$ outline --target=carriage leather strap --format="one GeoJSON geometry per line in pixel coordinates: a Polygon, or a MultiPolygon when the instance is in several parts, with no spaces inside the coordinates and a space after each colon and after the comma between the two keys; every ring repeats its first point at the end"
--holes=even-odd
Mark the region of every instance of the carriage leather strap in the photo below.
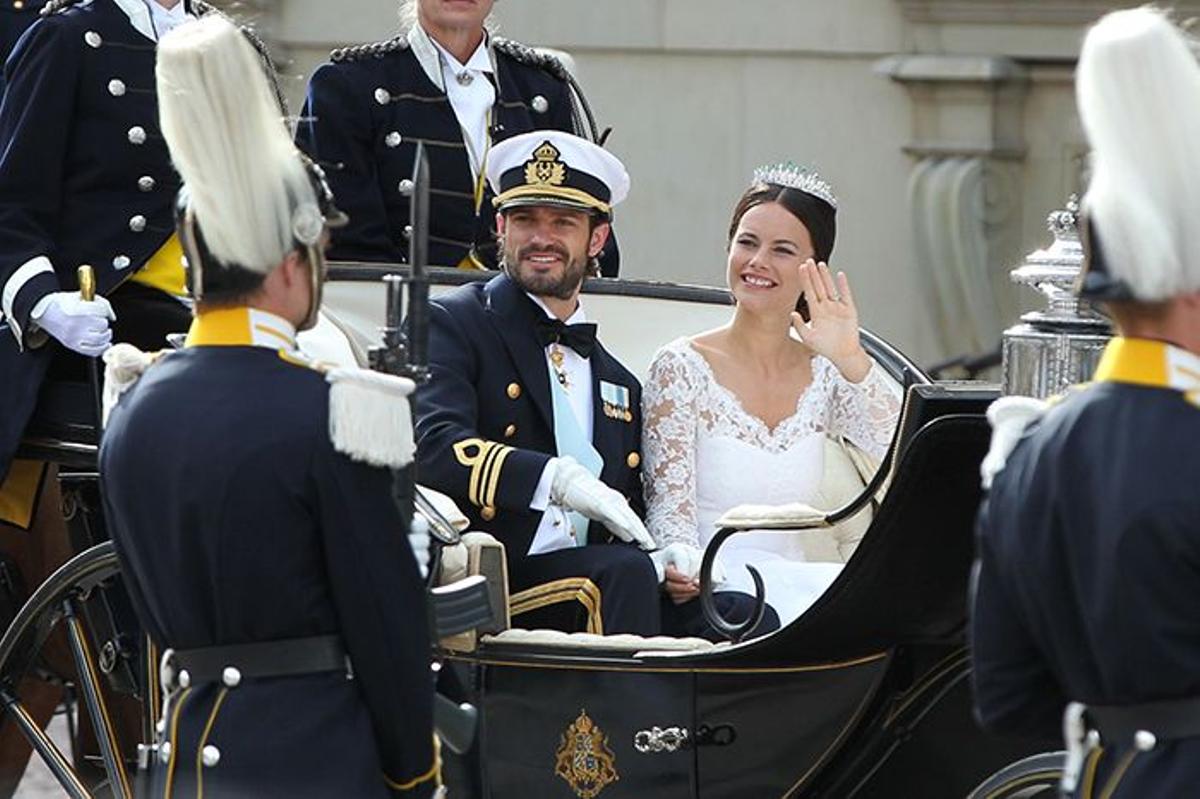
{"type": "Polygon", "coordinates": [[[1132,705],[1106,706],[1087,705],[1086,715],[1091,727],[1099,731],[1104,745],[1119,745],[1131,743],[1139,731],[1151,732],[1159,742],[1200,736],[1200,696],[1185,699],[1169,700],[1132,705]]]}
{"type": "Polygon", "coordinates": [[[192,684],[221,681],[226,669],[230,667],[237,669],[242,679],[296,676],[337,671],[350,672],[349,661],[338,635],[311,637],[173,651],[172,661],[176,671],[187,670],[192,684]]]}

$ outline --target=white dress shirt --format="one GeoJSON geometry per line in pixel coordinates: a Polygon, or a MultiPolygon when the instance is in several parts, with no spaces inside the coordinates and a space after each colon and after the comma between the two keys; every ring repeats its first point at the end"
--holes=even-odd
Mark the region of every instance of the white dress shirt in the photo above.
{"type": "MultiPolygon", "coordinates": [[[[536,555],[577,546],[571,534],[569,519],[561,507],[550,505],[550,492],[556,470],[556,463],[552,460],[544,469],[530,504],[531,510],[544,512],[527,554],[536,555]]],[[[563,356],[562,371],[567,377],[566,393],[577,421],[589,441],[594,437],[594,395],[592,381],[592,366],[589,359],[584,358],[569,347],[557,345],[563,356]]],[[[588,317],[580,302],[574,313],[566,320],[566,324],[586,323],[588,317]]],[[[556,380],[556,370],[550,356],[555,344],[545,347],[545,355],[551,380],[556,380]]],[[[557,318],[538,297],[527,295],[551,318],[557,318]]]]}
{"type": "Polygon", "coordinates": [[[115,0],[116,3],[130,19],[132,25],[144,36],[152,41],[157,41],[169,31],[195,17],[187,13],[185,0],[181,0],[171,9],[164,8],[157,0],[115,0]]]}

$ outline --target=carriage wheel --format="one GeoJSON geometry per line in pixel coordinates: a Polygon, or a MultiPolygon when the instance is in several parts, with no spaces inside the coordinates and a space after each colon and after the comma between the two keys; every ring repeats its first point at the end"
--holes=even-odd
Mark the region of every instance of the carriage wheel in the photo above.
{"type": "Polygon", "coordinates": [[[1065,758],[1065,752],[1049,752],[1028,757],[1011,764],[992,775],[969,794],[968,799],[1049,799],[1057,796],[1065,758]]]}
{"type": "Polygon", "coordinates": [[[133,793],[128,769],[122,756],[105,691],[105,681],[94,655],[96,648],[89,638],[84,603],[95,590],[112,585],[120,570],[112,543],[106,542],[90,548],[69,560],[41,584],[20,610],[0,640],[0,702],[40,758],[72,799],[89,799],[94,795],[72,763],[36,723],[23,705],[17,692],[22,678],[29,674],[52,632],[61,627],[69,644],[77,674],[75,691],[83,701],[94,726],[107,779],[105,787],[109,794],[120,799],[132,799],[133,793]]]}

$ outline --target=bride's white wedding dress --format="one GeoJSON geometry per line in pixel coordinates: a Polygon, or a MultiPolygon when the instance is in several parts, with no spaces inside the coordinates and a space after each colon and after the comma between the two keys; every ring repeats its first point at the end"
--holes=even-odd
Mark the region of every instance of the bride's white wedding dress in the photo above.
{"type": "MultiPolygon", "coordinates": [[[[643,394],[643,445],[647,527],[660,545],[680,542],[703,548],[716,532],[715,521],[729,509],[740,504],[781,504],[810,501],[820,485],[824,464],[825,436],[843,436],[877,459],[885,453],[896,425],[902,398],[896,386],[875,364],[861,384],[849,383],[826,358],[814,356],[812,384],[799,398],[794,413],[772,428],[745,410],[737,396],[717,382],[709,363],[684,337],[661,348],[654,358],[643,394]]],[[[842,563],[807,562],[802,533],[747,532],[732,537],[722,547],[719,559],[728,579],[723,589],[753,593],[753,581],[744,564],[753,563],[764,579],[767,600],[785,625],[797,617],[821,595],[841,570],[842,563]]]]}

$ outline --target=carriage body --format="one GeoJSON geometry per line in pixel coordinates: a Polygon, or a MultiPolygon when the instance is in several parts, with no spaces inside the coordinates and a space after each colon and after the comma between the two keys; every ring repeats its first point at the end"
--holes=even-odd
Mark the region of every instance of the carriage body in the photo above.
{"type": "MultiPolygon", "coordinates": [[[[455,769],[462,795],[489,797],[618,797],[962,796],[1007,762],[1041,749],[1036,742],[998,739],[982,732],[972,718],[965,633],[968,580],[973,557],[974,517],[981,497],[979,467],[991,434],[983,414],[998,388],[978,383],[933,383],[916,364],[876,335],[862,331],[868,353],[909,393],[901,419],[891,483],[868,533],[833,585],[806,613],[780,632],[734,645],[518,630],[482,637],[472,651],[445,650],[444,659],[469,686],[481,713],[477,749],[455,769]]],[[[674,339],[726,323],[731,299],[724,289],[626,280],[592,280],[583,289],[589,318],[599,323],[605,346],[641,378],[658,347],[674,339]]],[[[376,265],[343,265],[334,269],[326,300],[350,336],[366,347],[384,312],[376,265]]],[[[484,276],[479,273],[434,269],[433,295],[484,276]]]]}
{"type": "MultiPolygon", "coordinates": [[[[918,366],[878,337],[864,331],[864,345],[879,364],[908,391],[889,487],[860,546],[830,588],[805,614],[775,634],[735,644],[512,630],[478,637],[471,647],[442,648],[438,657],[465,684],[480,713],[476,746],[465,758],[447,757],[452,796],[608,799],[643,797],[923,796],[962,797],[991,773],[1024,755],[1047,748],[1038,742],[994,739],[978,729],[971,715],[965,630],[967,585],[973,554],[973,520],[980,497],[978,469],[990,436],[983,413],[997,389],[979,384],[933,384],[918,366]]],[[[658,345],[718,325],[728,318],[730,298],[725,290],[626,280],[593,280],[584,288],[589,317],[600,324],[606,346],[637,375],[644,375],[658,345]]],[[[387,306],[381,276],[397,270],[377,265],[333,264],[324,304],[359,357],[378,341],[387,306]]],[[[87,499],[94,474],[95,438],[87,426],[89,387],[61,387],[67,423],[33,429],[23,454],[63,463],[78,495],[87,499]]],[[[30,664],[71,591],[69,573],[43,595],[54,613],[26,606],[24,630],[11,629],[0,644],[0,675],[10,686],[30,664]]],[[[151,655],[136,634],[97,622],[91,636],[95,650],[117,637],[138,681],[146,722],[154,719],[151,655]]],[[[80,564],[88,591],[118,580],[112,552],[80,564]]],[[[434,268],[431,277],[433,295],[488,275],[434,268]]],[[[99,507],[82,517],[93,528],[78,546],[104,536],[99,507]]]]}

